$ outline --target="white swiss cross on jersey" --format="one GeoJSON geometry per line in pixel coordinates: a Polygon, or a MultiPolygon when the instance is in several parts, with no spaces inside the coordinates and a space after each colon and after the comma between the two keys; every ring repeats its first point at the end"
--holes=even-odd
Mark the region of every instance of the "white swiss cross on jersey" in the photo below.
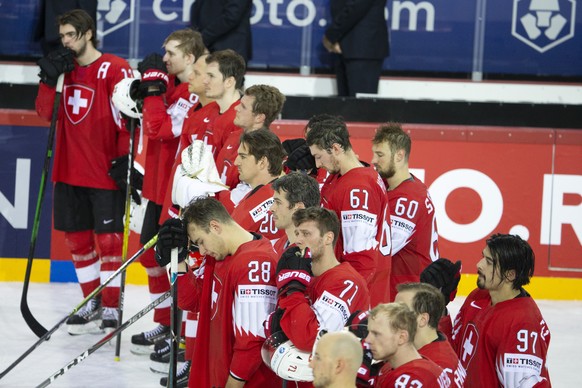
{"type": "Polygon", "coordinates": [[[64,86],[63,97],[64,95],[64,106],[67,117],[72,124],[77,124],[85,118],[90,110],[93,103],[95,91],[94,90],[85,86],[73,84],[64,86]]]}

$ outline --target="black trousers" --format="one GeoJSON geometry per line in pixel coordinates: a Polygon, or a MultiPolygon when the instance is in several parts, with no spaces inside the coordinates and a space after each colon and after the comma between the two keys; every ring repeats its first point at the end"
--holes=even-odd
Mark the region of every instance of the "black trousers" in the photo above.
{"type": "Polygon", "coordinates": [[[365,93],[376,94],[378,90],[379,81],[382,69],[383,59],[345,59],[340,54],[336,69],[336,77],[338,92],[338,96],[354,96],[358,93],[365,93]]]}

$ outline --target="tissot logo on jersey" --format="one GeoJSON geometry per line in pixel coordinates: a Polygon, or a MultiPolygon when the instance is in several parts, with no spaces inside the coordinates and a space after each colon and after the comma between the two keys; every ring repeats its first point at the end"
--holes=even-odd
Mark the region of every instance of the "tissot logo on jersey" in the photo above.
{"type": "MultiPolygon", "coordinates": [[[[317,311],[320,316],[329,316],[331,312],[334,315],[338,315],[341,317],[342,323],[341,321],[342,326],[348,319],[350,314],[349,309],[346,303],[341,299],[332,294],[327,291],[325,291],[317,301],[314,305],[315,310],[317,311]]],[[[325,329],[334,329],[329,327],[325,329]]]]}
{"type": "Polygon", "coordinates": [[[249,213],[251,216],[254,222],[256,222],[264,218],[271,206],[274,202],[274,199],[271,197],[249,211],[249,213]]]}
{"type": "Polygon", "coordinates": [[[512,353],[505,353],[504,356],[504,365],[506,371],[515,372],[533,371],[536,374],[541,374],[543,363],[542,359],[533,355],[526,354],[512,353]]]}
{"type": "Polygon", "coordinates": [[[404,218],[399,217],[397,216],[391,215],[391,227],[394,229],[399,229],[404,230],[410,233],[412,233],[413,232],[415,228],[415,224],[404,218]]]}
{"type": "Polygon", "coordinates": [[[87,115],[93,104],[95,92],[93,89],[82,85],[74,84],[72,85],[65,85],[63,92],[63,99],[66,115],[70,122],[74,124],[80,123],[87,115]]]}
{"type": "Polygon", "coordinates": [[[276,300],[277,292],[277,288],[272,286],[260,285],[238,285],[238,298],[239,302],[256,302],[259,300],[269,300],[274,302],[276,300]]]}
{"type": "Polygon", "coordinates": [[[342,211],[341,215],[342,217],[342,225],[354,223],[364,223],[372,225],[376,225],[377,216],[373,214],[367,212],[359,211],[342,211]]]}

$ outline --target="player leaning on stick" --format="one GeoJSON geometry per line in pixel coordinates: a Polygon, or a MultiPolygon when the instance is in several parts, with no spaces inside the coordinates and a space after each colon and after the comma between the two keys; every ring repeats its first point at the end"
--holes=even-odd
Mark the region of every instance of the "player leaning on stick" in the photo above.
{"type": "MultiPolygon", "coordinates": [[[[85,297],[121,265],[123,230],[124,196],[108,173],[112,160],[127,153],[129,148],[129,135],[110,100],[115,86],[123,77],[132,77],[132,70],[125,60],[113,55],[100,52],[96,48],[96,31],[94,21],[84,10],[74,10],[58,17],[59,33],[63,47],[39,60],[41,82],[36,100],[36,108],[38,115],[50,121],[55,93],[55,86],[59,75],[65,73],[61,107],[58,112],[58,122],[55,159],[53,168],[54,194],[54,228],[65,233],[65,241],[70,251],[82,291],[85,297]],[[100,257],[97,253],[95,241],[99,247],[100,257]]],[[[117,308],[119,296],[119,281],[112,283],[103,290],[102,297],[94,299],[66,322],[70,334],[82,334],[101,331],[117,324],[117,308]]]]}

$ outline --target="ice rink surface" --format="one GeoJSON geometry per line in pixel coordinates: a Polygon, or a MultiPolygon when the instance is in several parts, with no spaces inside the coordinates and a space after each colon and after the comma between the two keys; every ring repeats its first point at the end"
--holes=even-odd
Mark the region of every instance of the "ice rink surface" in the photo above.
{"type": "MultiPolygon", "coordinates": [[[[58,378],[51,386],[60,387],[142,387],[161,387],[159,381],[162,375],[149,371],[149,356],[137,356],[130,353],[130,335],[154,328],[151,312],[122,333],[121,362],[114,361],[114,341],[106,345],[58,378]]],[[[579,330],[582,323],[582,302],[536,300],[552,333],[548,361],[553,387],[571,387],[580,386],[580,368],[582,357],[582,337],[579,330]]],[[[69,336],[64,325],[47,342],[42,344],[0,381],[0,387],[35,387],[101,339],[103,335],[69,336]]],[[[20,312],[21,283],[0,282],[0,373],[4,370],[39,339],[27,327],[20,312]]],[[[33,283],[29,287],[28,300],[31,311],[40,323],[48,330],[70,313],[75,306],[83,300],[78,284],[71,283],[61,284],[33,283]]],[[[127,285],[126,292],[124,318],[127,319],[150,303],[147,287],[127,285]]],[[[449,307],[453,317],[464,300],[459,296],[449,307]]]]}

